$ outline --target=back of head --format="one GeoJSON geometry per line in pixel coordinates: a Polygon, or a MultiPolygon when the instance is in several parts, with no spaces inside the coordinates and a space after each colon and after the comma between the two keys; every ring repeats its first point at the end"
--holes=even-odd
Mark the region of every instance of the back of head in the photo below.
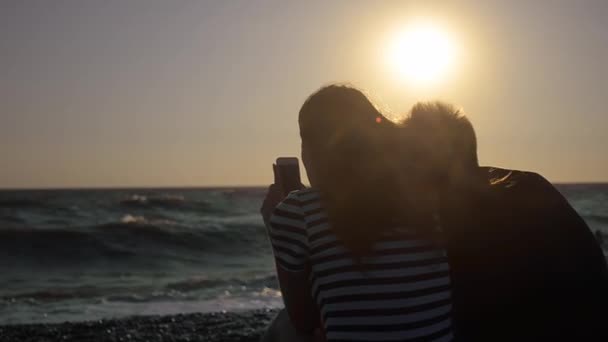
{"type": "Polygon", "coordinates": [[[374,242],[381,238],[385,230],[390,228],[395,216],[401,213],[398,186],[398,165],[392,152],[397,129],[395,124],[384,118],[368,98],[360,91],[351,87],[333,85],[321,89],[308,98],[300,110],[299,120],[304,162],[313,186],[319,190],[333,231],[349,250],[358,255],[364,254],[369,251],[374,242]]]}
{"type": "Polygon", "coordinates": [[[355,132],[369,134],[373,127],[380,127],[375,124],[385,125],[389,122],[382,122],[383,116],[363,92],[355,88],[343,85],[330,85],[320,89],[309,97],[300,109],[299,118],[300,133],[303,143],[313,148],[319,147],[324,148],[327,144],[331,144],[345,138],[355,132]],[[324,146],[316,146],[320,144],[324,146]]]}
{"type": "Polygon", "coordinates": [[[447,172],[472,172],[478,168],[477,146],[476,135],[472,124],[462,112],[451,105],[440,102],[423,102],[415,104],[406,123],[412,132],[417,136],[413,139],[428,153],[426,158],[431,158],[436,167],[447,172]]]}

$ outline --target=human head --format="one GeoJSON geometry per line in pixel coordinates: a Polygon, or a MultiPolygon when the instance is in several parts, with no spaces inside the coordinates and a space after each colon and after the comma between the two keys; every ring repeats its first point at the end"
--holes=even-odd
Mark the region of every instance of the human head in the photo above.
{"type": "Polygon", "coordinates": [[[334,233],[354,255],[363,255],[370,251],[372,245],[397,226],[405,224],[422,229],[431,227],[429,211],[425,209],[420,200],[411,200],[409,183],[415,179],[407,169],[403,168],[402,160],[410,155],[407,150],[415,144],[406,144],[402,138],[407,129],[399,127],[380,113],[369,99],[360,91],[350,87],[334,85],[322,88],[307,99],[300,111],[299,122],[302,141],[302,157],[312,186],[318,189],[334,233]]]}
{"type": "Polygon", "coordinates": [[[477,154],[477,143],[475,131],[471,123],[461,110],[449,104],[437,101],[435,102],[421,102],[414,105],[406,121],[414,135],[418,145],[425,151],[428,159],[435,168],[443,171],[444,181],[454,186],[462,186],[469,182],[479,166],[477,154]]]}
{"type": "MultiPolygon", "coordinates": [[[[350,145],[351,149],[370,147],[370,142],[379,140],[372,137],[374,135],[381,135],[380,130],[393,124],[384,118],[374,105],[363,92],[350,86],[333,84],[323,87],[311,95],[302,106],[299,113],[300,134],[302,142],[302,160],[305,166],[311,185],[316,187],[325,177],[321,173],[328,169],[328,159],[335,160],[338,149],[341,158],[348,158],[346,145],[350,145]]],[[[356,155],[350,157],[357,159],[356,155]]]]}

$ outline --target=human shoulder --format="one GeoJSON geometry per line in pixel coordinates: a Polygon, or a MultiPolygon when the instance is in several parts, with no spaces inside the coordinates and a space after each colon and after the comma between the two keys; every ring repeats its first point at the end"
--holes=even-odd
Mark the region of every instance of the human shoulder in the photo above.
{"type": "Polygon", "coordinates": [[[302,219],[309,204],[318,201],[319,195],[317,191],[313,189],[307,188],[306,189],[294,190],[287,195],[284,200],[279,203],[275,209],[274,214],[276,216],[284,216],[296,219],[302,219]]]}
{"type": "Polygon", "coordinates": [[[306,188],[304,189],[296,190],[289,193],[286,199],[289,199],[290,201],[299,203],[301,205],[305,205],[311,202],[311,201],[315,201],[319,200],[320,196],[318,190],[311,188],[306,188]]]}
{"type": "Polygon", "coordinates": [[[491,186],[492,192],[504,196],[511,197],[518,202],[522,206],[535,208],[544,207],[549,207],[560,204],[565,200],[561,194],[553,184],[543,176],[537,172],[491,167],[481,167],[482,173],[486,178],[491,186]]]}
{"type": "Polygon", "coordinates": [[[524,186],[547,187],[553,187],[551,183],[544,177],[538,173],[529,171],[509,169],[487,166],[483,167],[480,167],[482,174],[489,182],[489,184],[507,188],[524,186]]]}
{"type": "Polygon", "coordinates": [[[290,191],[283,200],[282,202],[287,203],[293,205],[298,205],[302,202],[306,200],[307,200],[307,198],[316,194],[315,190],[308,188],[303,189],[290,191]]]}

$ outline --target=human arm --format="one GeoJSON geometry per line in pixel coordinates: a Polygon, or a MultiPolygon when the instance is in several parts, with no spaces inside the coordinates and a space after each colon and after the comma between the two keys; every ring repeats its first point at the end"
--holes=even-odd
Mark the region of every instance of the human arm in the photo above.
{"type": "Polygon", "coordinates": [[[261,210],[264,217],[274,254],[278,280],[286,310],[294,327],[301,333],[310,333],[319,326],[319,317],[317,309],[312,297],[310,283],[310,269],[308,261],[308,247],[304,217],[296,195],[292,193],[279,204],[272,202],[283,196],[278,187],[273,185],[269,189],[269,193],[261,210]]]}

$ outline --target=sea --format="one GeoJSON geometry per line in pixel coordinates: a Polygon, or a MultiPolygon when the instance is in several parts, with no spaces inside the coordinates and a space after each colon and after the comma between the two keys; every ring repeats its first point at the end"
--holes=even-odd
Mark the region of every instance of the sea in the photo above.
{"type": "MultiPolygon", "coordinates": [[[[185,188],[176,189],[33,190],[0,191],[0,324],[43,323],[107,319],[135,315],[143,315],[229,311],[282,307],[282,301],[274,274],[274,266],[271,249],[259,211],[266,190],[262,188],[185,188]]],[[[557,184],[560,190],[600,239],[608,232],[608,184],[557,184]]]]}

